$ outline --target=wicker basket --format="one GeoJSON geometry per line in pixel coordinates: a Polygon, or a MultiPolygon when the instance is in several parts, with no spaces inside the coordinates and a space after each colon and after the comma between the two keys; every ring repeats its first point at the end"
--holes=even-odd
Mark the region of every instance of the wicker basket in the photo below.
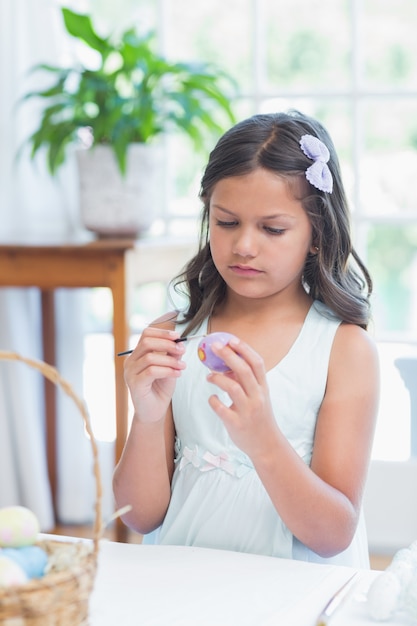
{"type": "Polygon", "coordinates": [[[20,361],[41,372],[44,377],[62,389],[75,403],[81,414],[91,444],[93,455],[93,467],[96,489],[95,516],[92,542],[80,541],[73,542],[41,540],[37,543],[48,552],[52,565],[51,569],[43,578],[33,579],[22,586],[7,588],[0,588],[0,626],[88,626],[89,599],[94,583],[96,572],[99,544],[102,533],[102,517],[101,512],[102,490],[97,445],[92,431],[89,417],[84,403],[76,395],[69,384],[63,379],[55,368],[41,361],[30,360],[12,352],[0,351],[0,360],[20,361]]]}

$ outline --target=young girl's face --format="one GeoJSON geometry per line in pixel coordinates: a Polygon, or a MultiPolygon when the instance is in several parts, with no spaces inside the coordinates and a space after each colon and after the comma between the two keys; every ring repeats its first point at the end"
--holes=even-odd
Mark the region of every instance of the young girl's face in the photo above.
{"type": "Polygon", "coordinates": [[[210,201],[209,225],[210,231],[210,246],[214,264],[228,286],[233,292],[241,296],[252,298],[262,298],[282,293],[299,292],[303,289],[301,280],[307,254],[315,251],[312,246],[312,229],[310,221],[300,201],[293,196],[286,180],[267,170],[260,168],[246,175],[226,178],[221,180],[215,185],[210,201]]]}

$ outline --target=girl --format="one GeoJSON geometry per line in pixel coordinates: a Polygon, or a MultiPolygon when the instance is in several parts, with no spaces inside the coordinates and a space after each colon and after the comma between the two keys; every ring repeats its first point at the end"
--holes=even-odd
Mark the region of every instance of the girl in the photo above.
{"type": "Polygon", "coordinates": [[[114,490],[117,506],[133,505],[123,519],[131,528],[146,534],[160,527],[159,543],[201,546],[363,567],[369,566],[366,533],[360,509],[373,437],[378,395],[378,366],[375,346],[367,332],[371,278],[351,244],[347,203],[334,146],[327,132],[318,122],[296,111],[256,116],[234,125],[220,140],[212,152],[202,180],[201,197],[204,204],[199,250],[175,285],[188,293],[188,308],[173,322],[171,313],[144,331],[132,355],[126,360],[125,373],[135,412],[129,437],[114,476],[114,490]],[[225,330],[238,337],[225,346],[217,344],[212,349],[228,365],[229,373],[209,373],[197,357],[197,341],[175,342],[181,333],[187,337],[225,330]]]}

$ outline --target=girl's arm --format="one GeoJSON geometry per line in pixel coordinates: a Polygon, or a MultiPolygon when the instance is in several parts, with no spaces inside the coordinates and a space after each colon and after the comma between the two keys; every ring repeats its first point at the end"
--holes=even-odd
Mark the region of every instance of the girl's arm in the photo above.
{"type": "Polygon", "coordinates": [[[163,520],[170,500],[170,488],[174,462],[174,443],[175,435],[172,415],[171,400],[176,380],[185,366],[181,360],[184,350],[183,343],[175,343],[174,339],[179,337],[179,333],[149,326],[142,334],[138,344],[131,356],[126,359],[125,376],[134,408],[134,415],[129,435],[120,460],[115,470],[113,480],[113,489],[117,507],[132,505],[132,510],[123,516],[125,523],[136,531],[145,534],[157,528],[163,520]]]}
{"type": "Polygon", "coordinates": [[[336,554],[347,548],[352,539],[357,525],[370,456],[379,396],[379,375],[378,360],[375,346],[367,333],[357,326],[342,324],[338,330],[332,347],[326,391],[317,422],[311,466],[307,466],[288,442],[276,424],[270,402],[262,359],[243,342],[217,349],[217,353],[226,361],[233,371],[231,377],[212,373],[208,379],[229,393],[233,403],[229,408],[222,404],[216,396],[212,396],[210,403],[224,423],[235,443],[249,455],[274,505],[284,522],[295,536],[312,550],[325,557],[336,554]]]}
{"type": "Polygon", "coordinates": [[[143,423],[134,415],[129,435],[120,460],[115,470],[113,480],[113,488],[117,509],[128,504],[132,506],[132,510],[123,516],[123,520],[130,528],[142,534],[146,534],[159,527],[164,519],[170,500],[171,481],[174,467],[174,428],[170,409],[165,418],[156,422],[143,423]]]}

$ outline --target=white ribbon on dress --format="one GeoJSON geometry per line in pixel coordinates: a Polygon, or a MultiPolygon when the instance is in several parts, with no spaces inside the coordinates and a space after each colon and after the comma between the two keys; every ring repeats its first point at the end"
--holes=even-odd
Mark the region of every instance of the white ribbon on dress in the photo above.
{"type": "Polygon", "coordinates": [[[179,469],[180,471],[189,464],[203,472],[210,471],[216,469],[220,469],[233,476],[240,477],[254,467],[237,461],[230,460],[230,459],[227,453],[222,453],[218,455],[215,455],[208,451],[204,452],[204,454],[200,454],[196,444],[193,449],[186,446],[183,448],[181,458],[179,462],[179,469]]]}

